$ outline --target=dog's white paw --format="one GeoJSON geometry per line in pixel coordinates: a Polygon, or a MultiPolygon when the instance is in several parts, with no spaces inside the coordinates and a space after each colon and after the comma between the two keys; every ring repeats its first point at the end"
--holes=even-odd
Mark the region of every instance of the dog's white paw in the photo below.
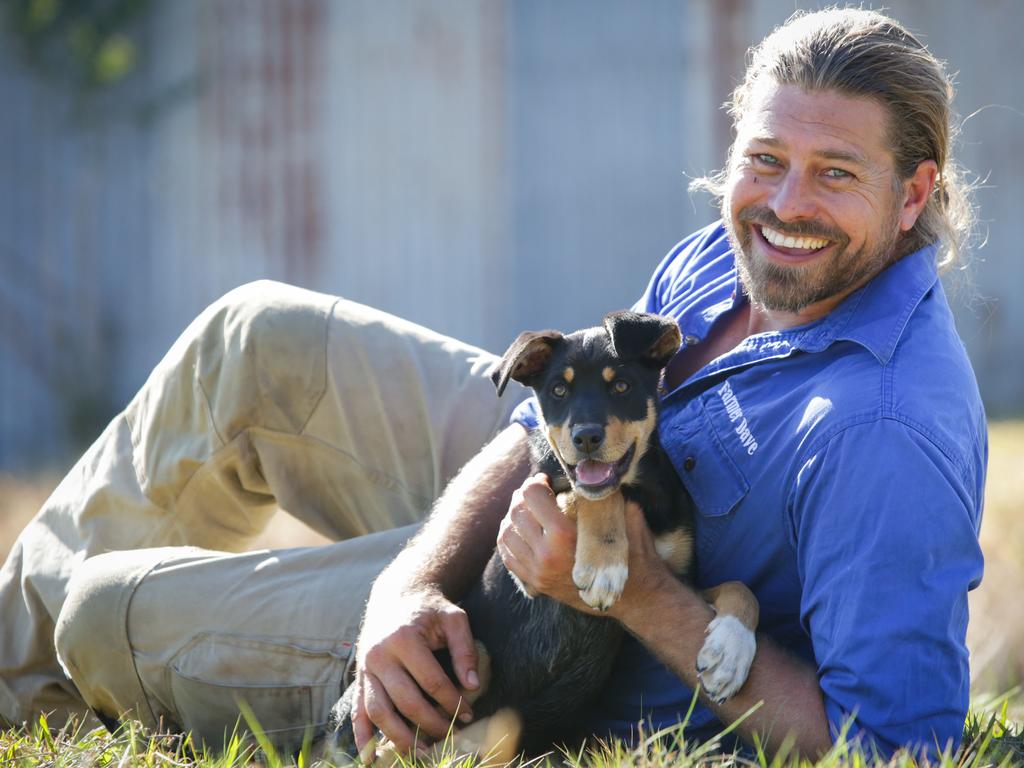
{"type": "Polygon", "coordinates": [[[583,601],[592,608],[602,611],[606,611],[617,601],[621,594],[628,577],[628,567],[623,564],[604,566],[591,566],[577,562],[573,570],[573,579],[575,584],[580,590],[579,594],[583,601]]]}
{"type": "Polygon", "coordinates": [[[696,667],[701,684],[709,697],[717,703],[723,702],[738,692],[746,680],[756,649],[755,634],[734,616],[724,615],[716,618],[710,623],[706,631],[707,637],[697,659],[696,667]]]}

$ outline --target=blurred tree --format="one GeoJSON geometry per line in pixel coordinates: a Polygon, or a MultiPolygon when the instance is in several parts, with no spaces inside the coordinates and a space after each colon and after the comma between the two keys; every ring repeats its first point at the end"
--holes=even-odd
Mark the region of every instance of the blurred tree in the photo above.
{"type": "Polygon", "coordinates": [[[139,22],[155,5],[156,0],[9,0],[6,5],[8,31],[17,42],[28,64],[49,79],[69,85],[78,90],[91,91],[119,82],[130,75],[136,67],[139,53],[139,22]]]}
{"type": "Polygon", "coordinates": [[[199,77],[188,77],[154,89],[148,82],[129,88],[120,87],[134,81],[145,59],[147,34],[162,0],[5,0],[4,29],[13,47],[32,73],[52,85],[64,89],[72,95],[72,124],[74,128],[95,127],[123,118],[132,118],[144,123],[151,122],[167,109],[194,95],[199,77]]]}

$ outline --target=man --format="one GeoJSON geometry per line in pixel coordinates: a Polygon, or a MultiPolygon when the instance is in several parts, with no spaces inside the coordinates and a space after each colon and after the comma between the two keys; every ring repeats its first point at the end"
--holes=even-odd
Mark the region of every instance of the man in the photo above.
{"type": "MultiPolygon", "coordinates": [[[[722,196],[723,221],[683,241],[660,266],[638,307],[677,317],[688,345],[667,370],[662,439],[696,505],[699,581],[744,580],[761,600],[763,633],[750,677],[740,694],[722,706],[699,709],[690,724],[702,734],[764,702],[740,729],[776,749],[788,735],[807,755],[825,751],[840,728],[878,748],[943,746],[958,740],[967,704],[966,593],[982,575],[977,537],[985,461],[985,422],[976,387],[935,273],[957,241],[958,188],[948,156],[949,86],[937,61],[893,21],[868,11],[833,11],[794,18],[760,45],[732,104],[737,135],[723,177],[710,183],[722,196]]],[[[536,419],[528,403],[481,449],[516,404],[496,401],[484,374],[493,357],[349,302],[275,286],[255,285],[225,297],[187,329],[138,395],[76,466],[19,539],[0,580],[0,714],[17,723],[41,709],[93,711],[110,720],[129,710],[146,724],[186,728],[214,744],[235,721],[242,697],[281,744],[295,743],[306,724],[322,722],[342,685],[356,634],[357,740],[364,744],[376,725],[406,750],[445,734],[452,716],[470,719],[430,650],[449,646],[461,684],[478,685],[468,622],[456,603],[497,544],[510,569],[537,590],[581,607],[570,577],[574,527],[558,513],[543,477],[527,478],[526,429],[536,419]],[[341,542],[323,548],[233,555],[267,520],[275,503],[341,542]],[[440,494],[429,520],[405,548],[423,510],[440,494]]],[[[630,578],[612,613],[631,633],[604,698],[593,707],[593,730],[622,732],[643,718],[661,726],[688,708],[696,655],[711,614],[695,592],[672,579],[656,555],[638,509],[630,510],[630,578]]]]}
{"type": "MultiPolygon", "coordinates": [[[[977,541],[986,455],[986,426],[977,390],[936,278],[937,240],[955,249],[955,178],[948,157],[950,88],[936,60],[892,20],[867,11],[833,11],[796,17],[760,45],[731,106],[737,134],[724,175],[709,185],[722,195],[723,226],[710,227],[680,244],[659,268],[638,308],[676,316],[689,345],[668,368],[660,434],[700,512],[697,523],[698,579],[704,586],[739,578],[761,599],[763,636],[748,683],[736,698],[690,718],[696,728],[734,720],[761,700],[765,704],[740,726],[748,738],[758,732],[775,748],[790,734],[801,753],[821,753],[840,730],[888,752],[902,744],[931,747],[958,743],[967,707],[966,592],[980,581],[982,560],[977,541]]],[[[470,640],[449,601],[465,587],[452,571],[468,557],[466,508],[443,508],[374,587],[359,645],[357,681],[365,704],[356,719],[358,741],[368,740],[374,723],[404,747],[414,739],[398,710],[434,737],[446,727],[418,688],[454,712],[455,695],[425,653],[443,641],[455,649],[460,680],[473,688],[470,640]]],[[[662,726],[686,713],[690,693],[649,656],[653,654],[690,689],[696,685],[695,659],[712,613],[695,593],[669,577],[634,509],[629,584],[611,613],[638,641],[625,649],[606,699],[595,708],[595,724],[619,732],[646,715],[662,726]]],[[[508,568],[534,589],[584,609],[570,580],[573,527],[558,513],[543,478],[533,478],[517,492],[497,543],[508,568]]],[[[469,556],[483,558],[494,529],[488,527],[469,556]]]]}

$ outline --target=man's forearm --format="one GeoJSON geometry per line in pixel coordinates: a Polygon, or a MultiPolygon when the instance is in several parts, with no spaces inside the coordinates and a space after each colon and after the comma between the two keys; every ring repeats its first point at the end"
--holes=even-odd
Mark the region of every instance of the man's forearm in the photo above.
{"type": "MultiPolygon", "coordinates": [[[[830,749],[829,727],[815,668],[789,654],[764,636],[759,636],[757,652],[746,683],[737,695],[719,706],[703,699],[723,723],[730,723],[742,717],[760,702],[764,703],[739,726],[740,733],[751,743],[756,732],[770,754],[777,751],[789,735],[794,739],[793,747],[802,755],[813,758],[830,749]]],[[[697,687],[696,659],[704,640],[704,630],[714,617],[714,612],[695,591],[670,578],[619,617],[627,629],[691,688],[697,687]]]]}
{"type": "Polygon", "coordinates": [[[378,584],[398,585],[402,584],[435,587],[451,600],[458,600],[482,571],[494,548],[499,525],[508,508],[511,496],[526,478],[529,466],[527,431],[515,423],[504,430],[461,469],[442,494],[420,532],[378,579],[378,584]]]}

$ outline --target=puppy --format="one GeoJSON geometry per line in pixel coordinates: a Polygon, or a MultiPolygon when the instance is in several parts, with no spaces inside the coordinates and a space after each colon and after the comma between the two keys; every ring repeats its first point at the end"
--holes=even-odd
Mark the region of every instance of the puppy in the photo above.
{"type": "MultiPolygon", "coordinates": [[[[658,553],[681,579],[693,580],[693,503],[659,442],[657,429],[660,371],[680,347],[680,333],[673,319],[642,313],[620,312],[608,315],[601,326],[564,335],[556,331],[526,332],[517,337],[491,374],[500,396],[511,378],[532,387],[537,397],[542,424],[530,437],[533,470],[547,475],[562,512],[576,520],[577,538],[573,579],[583,601],[600,612],[608,609],[620,596],[628,577],[628,543],[625,532],[625,503],[638,503],[655,538],[658,553]]],[[[583,613],[546,597],[533,594],[508,571],[496,551],[476,585],[462,602],[489,673],[471,702],[478,720],[511,707],[521,728],[520,748],[530,756],[582,737],[586,707],[604,685],[624,632],[618,622],[596,615],[583,613]]],[[[758,608],[755,597],[740,583],[731,582],[704,593],[717,612],[697,662],[702,684],[709,697],[720,702],[736,693],[745,681],[753,655],[758,608]]],[[[353,753],[350,687],[334,710],[336,746],[353,753]]]]}

